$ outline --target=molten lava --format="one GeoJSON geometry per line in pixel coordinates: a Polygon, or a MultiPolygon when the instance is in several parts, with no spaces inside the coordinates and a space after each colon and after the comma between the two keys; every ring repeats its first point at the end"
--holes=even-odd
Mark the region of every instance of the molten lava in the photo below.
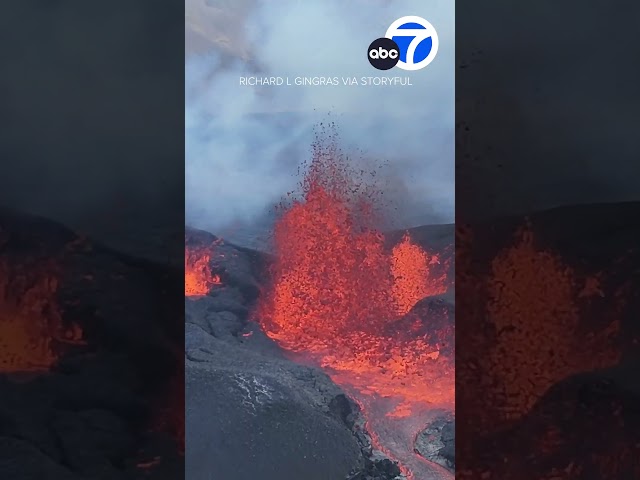
{"type": "Polygon", "coordinates": [[[52,339],[48,334],[46,327],[38,324],[39,320],[22,316],[18,314],[3,312],[0,316],[0,372],[5,373],[24,371],[46,371],[56,362],[57,357],[52,348],[52,339]]]}
{"type": "Polygon", "coordinates": [[[596,478],[625,478],[624,472],[616,476],[615,463],[623,466],[624,445],[615,445],[615,429],[623,425],[623,415],[610,400],[591,401],[588,387],[584,389],[584,401],[575,402],[567,377],[611,367],[619,363],[622,357],[621,324],[630,292],[625,285],[620,286],[615,270],[595,272],[586,268],[587,262],[569,250],[561,254],[552,247],[555,224],[546,237],[545,224],[526,222],[500,251],[493,250],[500,227],[487,231],[484,226],[476,228],[457,226],[456,247],[457,285],[459,318],[464,323],[459,330],[458,342],[467,347],[458,354],[456,375],[465,388],[459,391],[458,406],[463,405],[466,421],[460,425],[456,448],[460,459],[456,466],[465,478],[583,478],[582,467],[596,478]],[[594,447],[580,450],[586,437],[579,424],[587,425],[590,433],[615,425],[609,435],[613,440],[602,449],[613,453],[600,459],[612,463],[603,468],[593,454],[584,454],[594,447]],[[520,432],[518,455],[505,444],[505,439],[519,438],[513,432],[520,432]]]}
{"type": "MultiPolygon", "coordinates": [[[[437,272],[438,256],[427,252],[413,242],[408,233],[390,252],[386,247],[384,235],[377,228],[381,221],[375,192],[350,170],[342,154],[332,145],[315,145],[313,157],[301,185],[301,195],[280,206],[281,215],[274,229],[274,262],[270,287],[261,298],[257,316],[268,336],[291,352],[309,354],[334,380],[360,399],[383,398],[389,401],[388,417],[403,418],[423,409],[441,407],[452,409],[454,400],[453,351],[443,356],[441,349],[443,337],[452,344],[453,329],[436,330],[443,325],[442,319],[426,318],[411,310],[419,300],[444,293],[447,289],[445,276],[437,272]]],[[[361,401],[366,413],[368,401],[361,401]]]]}
{"type": "Polygon", "coordinates": [[[64,326],[53,299],[58,285],[56,278],[49,272],[54,270],[54,266],[44,265],[24,265],[19,262],[13,262],[0,258],[0,373],[47,371],[58,360],[64,344],[82,343],[82,331],[78,325],[64,326]]]}
{"type": "Polygon", "coordinates": [[[492,349],[488,360],[497,376],[496,381],[504,390],[501,395],[505,403],[494,407],[501,408],[506,421],[517,419],[530,410],[534,403],[554,384],[573,374],[616,365],[620,358],[620,351],[612,341],[619,331],[619,318],[614,318],[598,332],[585,331],[581,326],[581,304],[594,296],[604,296],[598,277],[581,277],[556,254],[537,248],[531,231],[526,228],[518,232],[516,243],[502,252],[492,261],[492,274],[490,278],[488,313],[491,322],[498,333],[498,340],[492,349]],[[518,349],[506,347],[518,344],[518,349]]]}
{"type": "Polygon", "coordinates": [[[398,313],[408,313],[415,304],[420,300],[438,293],[444,293],[446,278],[442,276],[435,277],[430,274],[430,266],[440,264],[439,256],[435,255],[429,255],[420,247],[412,243],[410,237],[407,232],[401,242],[393,248],[391,262],[391,270],[393,278],[392,292],[394,297],[398,313]]]}
{"type": "Polygon", "coordinates": [[[219,275],[212,272],[211,263],[211,256],[208,252],[186,248],[185,251],[185,297],[193,297],[206,295],[216,286],[221,285],[221,280],[219,275]]]}

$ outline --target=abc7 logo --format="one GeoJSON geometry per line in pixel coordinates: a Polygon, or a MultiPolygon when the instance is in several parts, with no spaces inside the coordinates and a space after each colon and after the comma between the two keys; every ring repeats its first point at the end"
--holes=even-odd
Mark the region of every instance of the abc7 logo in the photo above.
{"type": "Polygon", "coordinates": [[[388,70],[396,66],[404,70],[410,71],[419,70],[426,67],[436,56],[438,49],[438,36],[434,27],[423,18],[415,16],[407,16],[394,21],[389,27],[384,37],[373,40],[368,49],[368,59],[372,66],[380,70],[388,70]]]}
{"type": "Polygon", "coordinates": [[[368,58],[371,65],[380,70],[388,70],[397,65],[400,57],[400,51],[398,46],[394,40],[386,38],[380,38],[373,41],[370,45],[368,51],[368,58]]]}

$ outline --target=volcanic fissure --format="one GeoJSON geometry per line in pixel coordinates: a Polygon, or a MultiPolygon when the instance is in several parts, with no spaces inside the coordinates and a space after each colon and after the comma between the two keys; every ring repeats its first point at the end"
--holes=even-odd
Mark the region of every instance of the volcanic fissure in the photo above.
{"type": "MultiPolygon", "coordinates": [[[[405,230],[389,234],[383,233],[387,220],[383,190],[367,179],[369,174],[354,167],[338,146],[337,136],[319,138],[313,145],[311,160],[305,165],[298,192],[292,192],[278,205],[271,252],[251,319],[294,360],[319,366],[358,404],[366,420],[373,447],[398,463],[406,478],[446,478],[452,474],[421,457],[415,443],[428,424],[441,415],[453,418],[454,396],[454,334],[453,311],[449,299],[453,289],[450,252],[432,250],[405,230]]],[[[185,296],[195,298],[225,285],[225,272],[212,269],[211,257],[215,257],[215,244],[206,249],[187,245],[185,256],[185,296]]]]}

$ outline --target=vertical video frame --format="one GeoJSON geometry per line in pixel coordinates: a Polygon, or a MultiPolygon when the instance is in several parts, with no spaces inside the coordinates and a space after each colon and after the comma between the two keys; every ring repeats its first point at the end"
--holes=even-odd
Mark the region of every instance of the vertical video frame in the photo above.
{"type": "Polygon", "coordinates": [[[185,280],[186,478],[193,480],[307,479],[316,480],[453,479],[455,466],[454,228],[454,6],[402,1],[387,5],[366,1],[254,2],[202,2],[186,0],[185,100],[186,176],[185,280]]]}

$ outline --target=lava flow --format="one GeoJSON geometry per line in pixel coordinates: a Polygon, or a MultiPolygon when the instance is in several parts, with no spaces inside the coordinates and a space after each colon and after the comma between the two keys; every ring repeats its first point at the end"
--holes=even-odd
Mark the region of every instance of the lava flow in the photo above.
{"type": "Polygon", "coordinates": [[[445,293],[447,289],[447,280],[438,255],[427,253],[407,235],[389,251],[385,244],[385,237],[377,228],[381,221],[376,193],[355,175],[333,142],[315,145],[312,160],[301,183],[301,194],[279,208],[281,214],[274,230],[275,261],[271,271],[271,287],[262,295],[256,315],[267,335],[288,351],[309,356],[357,400],[369,420],[383,410],[388,423],[411,424],[402,445],[375,430],[376,426],[369,421],[376,447],[399,460],[406,474],[412,475],[408,463],[415,463],[412,440],[425,423],[414,424],[407,420],[424,418],[424,412],[441,408],[452,410],[454,400],[453,326],[439,318],[425,318],[416,304],[422,299],[445,293]]]}

